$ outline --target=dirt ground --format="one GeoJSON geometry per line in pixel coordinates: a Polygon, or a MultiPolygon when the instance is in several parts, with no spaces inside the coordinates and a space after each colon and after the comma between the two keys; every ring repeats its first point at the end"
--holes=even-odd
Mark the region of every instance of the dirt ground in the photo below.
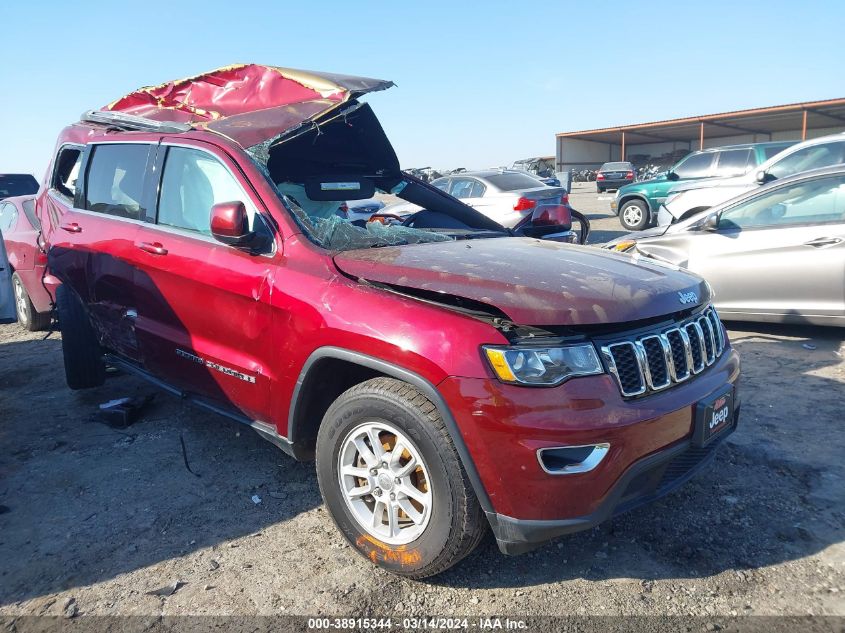
{"type": "MultiPolygon", "coordinates": [[[[64,386],[59,335],[28,334],[15,325],[0,326],[0,617],[30,614],[78,615],[271,614],[334,615],[648,615],[845,615],[845,440],[842,433],[845,375],[845,332],[836,329],[732,325],[730,335],[743,360],[742,413],[739,429],[723,446],[713,466],[675,494],[590,531],[564,538],[526,556],[502,557],[490,538],[457,568],[426,582],[402,580],[374,567],[346,545],[321,504],[313,464],[298,464],[245,427],[188,406],[131,376],[115,374],[100,389],[73,393],[64,386]],[[115,397],[157,393],[142,420],[123,430],[102,423],[97,406],[115,397]],[[167,597],[147,593],[179,582],[177,590],[167,597]]],[[[587,185],[573,191],[573,206],[591,213],[597,236],[607,239],[622,227],[587,185]]]]}

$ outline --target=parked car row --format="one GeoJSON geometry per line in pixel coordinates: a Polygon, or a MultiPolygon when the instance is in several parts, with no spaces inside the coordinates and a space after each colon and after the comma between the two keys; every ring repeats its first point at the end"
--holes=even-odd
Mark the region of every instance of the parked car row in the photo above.
{"type": "MultiPolygon", "coordinates": [[[[606,248],[638,255],[683,267],[703,276],[713,287],[716,306],[722,316],[735,320],[845,326],[845,165],[839,164],[832,167],[807,171],[774,180],[760,187],[745,187],[746,191],[728,201],[689,215],[682,221],[623,236],[607,244],[606,248]]],[[[822,141],[805,147],[824,147],[828,142],[822,141]]],[[[782,157],[771,164],[778,165],[788,157],[782,157]]],[[[776,173],[785,174],[785,168],[781,165],[776,173]]],[[[801,155],[800,147],[789,156],[801,155]]]]}
{"type": "Polygon", "coordinates": [[[630,231],[642,230],[655,223],[660,206],[665,202],[670,190],[682,183],[720,176],[731,176],[743,174],[794,144],[793,142],[774,142],[728,146],[692,152],[687,155],[667,171],[651,179],[622,186],[618,189],[616,199],[611,202],[611,208],[619,217],[621,224],[630,231]]]}
{"type": "Polygon", "coordinates": [[[54,287],[67,384],[75,390],[103,385],[106,364],[140,376],[192,403],[244,424],[297,459],[316,459],[317,480],[328,512],[355,552],[397,574],[417,578],[438,574],[466,557],[491,529],[502,552],[516,555],[564,534],[590,527],[674,490],[707,465],[739,420],[739,360],[712,305],[710,288],[699,276],[656,261],[537,238],[560,232],[570,210],[565,190],[546,186],[520,171],[455,173],[431,184],[404,172],[371,107],[358,97],[393,86],[388,81],[250,64],[238,65],[132,92],[62,130],[34,206],[48,271],[61,283],[54,287]],[[376,210],[384,222],[341,217],[380,192],[398,197],[409,207],[376,210]]]}

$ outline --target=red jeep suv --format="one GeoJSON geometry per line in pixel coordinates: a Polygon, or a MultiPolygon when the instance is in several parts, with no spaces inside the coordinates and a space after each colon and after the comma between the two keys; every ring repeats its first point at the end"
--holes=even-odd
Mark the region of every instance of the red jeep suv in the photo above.
{"type": "Polygon", "coordinates": [[[131,93],[63,130],[37,205],[49,236],[49,269],[61,282],[56,294],[67,381],[73,390],[101,385],[106,363],[148,379],[164,389],[244,424],[297,459],[316,459],[317,478],[326,506],[341,532],[363,556],[396,573],[418,579],[444,571],[471,552],[490,526],[503,553],[521,553],[562,534],[584,529],[674,489],[710,460],[716,447],[737,425],[739,361],[710,302],[707,282],[675,267],[596,249],[517,235],[443,192],[401,171],[395,153],[371,109],[357,98],[392,85],[386,81],[242,64],[131,93]],[[335,214],[340,201],[369,198],[379,192],[392,194],[422,208],[409,217],[352,222],[335,214]],[[60,185],[74,168],[80,174],[72,192],[60,185]]]}

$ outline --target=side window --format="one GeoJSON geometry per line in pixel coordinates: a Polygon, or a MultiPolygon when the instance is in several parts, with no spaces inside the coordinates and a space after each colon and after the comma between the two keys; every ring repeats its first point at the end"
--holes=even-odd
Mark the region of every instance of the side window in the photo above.
{"type": "Polygon", "coordinates": [[[715,155],[712,151],[707,153],[695,154],[689,156],[676,167],[672,170],[680,179],[697,178],[703,178],[711,175],[711,167],[715,155]]]}
{"type": "Polygon", "coordinates": [[[715,175],[724,177],[729,176],[741,175],[745,173],[753,166],[751,149],[738,149],[718,152],[718,161],[715,172],[715,175]]]}
{"type": "Polygon", "coordinates": [[[474,198],[483,197],[486,188],[480,181],[474,180],[471,188],[469,197],[474,198]]]}
{"type": "Polygon", "coordinates": [[[164,165],[159,198],[157,220],[159,224],[210,235],[210,213],[213,205],[223,202],[241,201],[245,205],[252,229],[256,210],[231,172],[217,159],[203,151],[180,147],[169,147],[164,165]]]}
{"type": "Polygon", "coordinates": [[[77,147],[63,147],[60,150],[55,162],[54,172],[52,177],[51,188],[57,191],[64,196],[71,200],[75,197],[78,176],[81,162],[82,150],[77,147]]]}
{"type": "Polygon", "coordinates": [[[771,165],[767,171],[768,174],[776,178],[782,178],[800,172],[838,164],[842,163],[845,156],[845,142],[831,142],[803,148],[792,153],[771,165]]]}
{"type": "Polygon", "coordinates": [[[16,224],[17,214],[17,210],[15,206],[9,203],[0,205],[0,232],[6,233],[12,229],[16,224]]]}
{"type": "Polygon", "coordinates": [[[445,192],[448,192],[449,186],[449,181],[448,177],[443,179],[438,179],[430,183],[435,187],[445,192]]]}
{"type": "Polygon", "coordinates": [[[87,170],[85,189],[85,209],[96,212],[137,220],[141,219],[145,211],[142,205],[143,189],[149,146],[145,144],[103,144],[94,147],[87,170]]]}
{"type": "Polygon", "coordinates": [[[845,223],[845,176],[809,180],[774,189],[723,212],[719,219],[719,229],[728,230],[784,226],[806,224],[845,223]]]}
{"type": "Polygon", "coordinates": [[[453,178],[449,193],[456,198],[463,199],[471,197],[472,192],[475,181],[471,179],[463,178],[453,178]]]}

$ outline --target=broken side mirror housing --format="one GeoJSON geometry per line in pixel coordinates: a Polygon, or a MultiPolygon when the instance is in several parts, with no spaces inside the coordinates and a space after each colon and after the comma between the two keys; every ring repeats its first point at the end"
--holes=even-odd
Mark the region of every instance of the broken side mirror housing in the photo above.
{"type": "Polygon", "coordinates": [[[261,231],[249,231],[249,220],[244,203],[240,201],[231,201],[218,203],[212,206],[210,217],[210,228],[213,237],[222,243],[256,252],[263,251],[268,247],[269,237],[261,231]]]}
{"type": "Polygon", "coordinates": [[[666,179],[672,181],[676,181],[680,179],[680,178],[674,171],[670,170],[666,172],[666,179]]]}

